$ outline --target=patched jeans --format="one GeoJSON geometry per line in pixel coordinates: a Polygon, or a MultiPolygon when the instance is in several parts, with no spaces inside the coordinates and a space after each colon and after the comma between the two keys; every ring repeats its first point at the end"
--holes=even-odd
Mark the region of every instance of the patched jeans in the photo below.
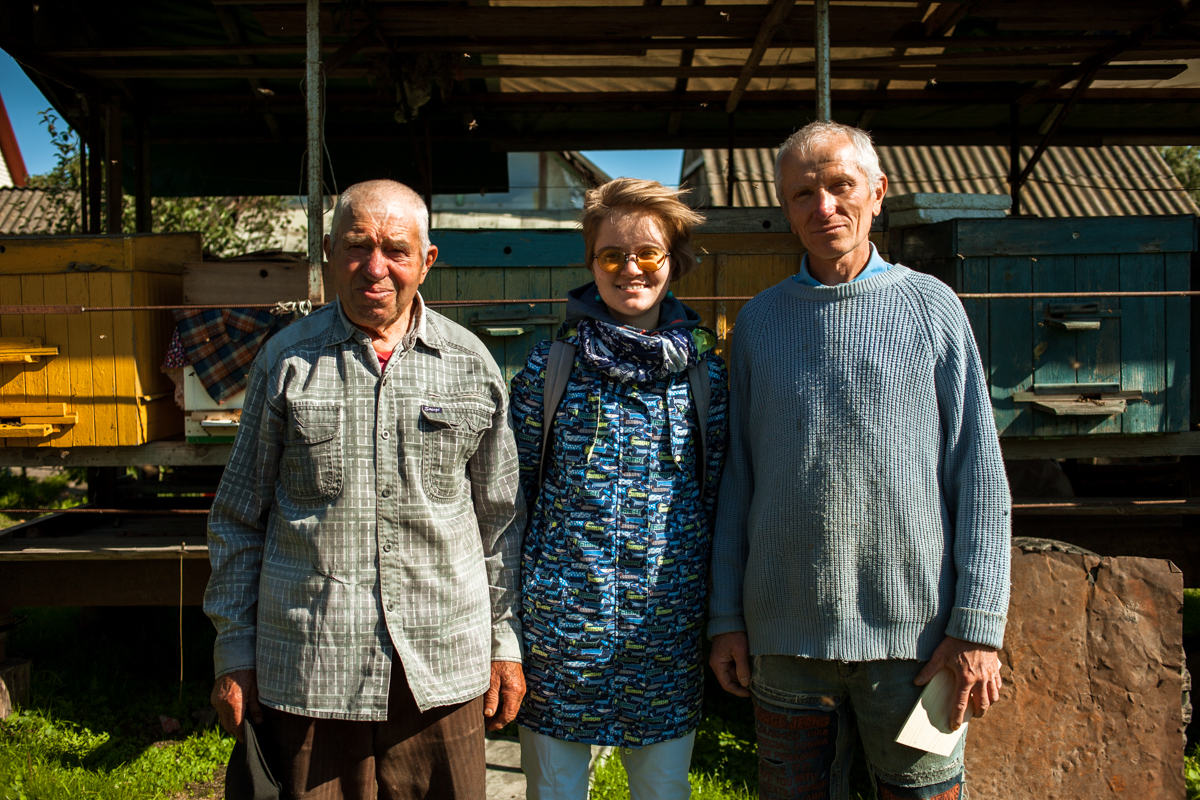
{"type": "Polygon", "coordinates": [[[752,690],[756,719],[761,800],[848,799],[850,768],[854,753],[854,735],[860,735],[877,797],[881,800],[967,800],[963,776],[963,737],[949,758],[901,745],[894,741],[924,688],[911,683],[925,662],[906,660],[855,662],[828,661],[787,656],[754,656],[752,690]]]}

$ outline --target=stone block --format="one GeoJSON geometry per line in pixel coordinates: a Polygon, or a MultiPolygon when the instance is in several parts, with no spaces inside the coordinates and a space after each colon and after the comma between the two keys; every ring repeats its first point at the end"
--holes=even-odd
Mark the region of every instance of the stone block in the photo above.
{"type": "Polygon", "coordinates": [[[0,720],[9,717],[17,705],[27,705],[30,699],[31,679],[31,661],[27,659],[21,659],[11,658],[0,662],[0,720]]]}
{"type": "Polygon", "coordinates": [[[1002,699],[986,716],[970,723],[965,760],[972,798],[994,800],[1113,797],[1183,799],[1183,722],[1182,573],[1170,561],[1133,557],[1111,558],[1052,550],[1012,549],[1012,596],[1002,657],[1002,699]]]}

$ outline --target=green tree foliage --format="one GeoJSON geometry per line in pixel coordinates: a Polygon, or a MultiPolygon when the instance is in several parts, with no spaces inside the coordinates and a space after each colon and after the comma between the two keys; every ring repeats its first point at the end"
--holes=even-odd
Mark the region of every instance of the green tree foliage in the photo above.
{"type": "Polygon", "coordinates": [[[1189,193],[1194,202],[1200,203],[1200,146],[1171,146],[1161,148],[1160,152],[1185,190],[1189,193]]]}
{"type": "MultiPolygon", "coordinates": [[[[285,198],[277,196],[237,196],[233,197],[154,197],[151,202],[152,230],[158,233],[193,231],[201,233],[206,256],[229,257],[268,248],[276,244],[288,231],[287,204],[285,198]]],[[[57,234],[74,234],[82,231],[80,215],[80,158],[78,137],[62,125],[51,109],[40,113],[57,151],[57,165],[46,174],[30,176],[30,185],[47,192],[49,203],[47,214],[49,224],[45,232],[57,234]]],[[[125,231],[135,230],[135,204],[133,198],[127,195],[123,199],[122,226],[125,231]]],[[[107,209],[102,202],[101,217],[106,219],[107,209]]]]}

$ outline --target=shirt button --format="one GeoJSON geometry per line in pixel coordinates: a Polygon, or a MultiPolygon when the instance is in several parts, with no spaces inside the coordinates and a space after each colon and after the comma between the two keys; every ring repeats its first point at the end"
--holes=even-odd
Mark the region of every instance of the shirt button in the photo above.
{"type": "Polygon", "coordinates": [[[381,493],[384,498],[387,498],[391,496],[391,491],[390,487],[385,487],[381,493]]]}
{"type": "Polygon", "coordinates": [[[390,438],[390,431],[386,430],[385,430],[381,433],[382,438],[386,440],[390,438]]]}
{"type": "Polygon", "coordinates": [[[389,602],[386,607],[387,611],[392,611],[393,609],[393,604],[389,602]]]}
{"type": "Polygon", "coordinates": [[[386,552],[390,552],[392,548],[392,546],[390,543],[386,543],[382,549],[386,552]]]}

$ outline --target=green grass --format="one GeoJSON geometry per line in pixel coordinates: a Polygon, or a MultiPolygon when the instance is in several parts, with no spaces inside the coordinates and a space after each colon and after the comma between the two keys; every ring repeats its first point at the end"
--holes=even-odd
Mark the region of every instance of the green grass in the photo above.
{"type": "Polygon", "coordinates": [[[227,762],[234,741],[213,725],[203,725],[192,713],[207,708],[212,679],[212,626],[197,608],[184,609],[184,682],[179,681],[178,610],[166,608],[140,609],[23,609],[17,614],[29,616],[10,641],[11,654],[34,659],[33,695],[28,706],[0,724],[0,800],[54,800],[84,797],[100,800],[148,800],[171,797],[191,785],[209,780],[216,768],[227,762]],[[163,732],[159,715],[177,719],[183,727],[172,735],[163,732]]]}
{"type": "Polygon", "coordinates": [[[1184,588],[1183,631],[1185,636],[1200,634],[1200,589],[1192,588],[1184,588]]]}

